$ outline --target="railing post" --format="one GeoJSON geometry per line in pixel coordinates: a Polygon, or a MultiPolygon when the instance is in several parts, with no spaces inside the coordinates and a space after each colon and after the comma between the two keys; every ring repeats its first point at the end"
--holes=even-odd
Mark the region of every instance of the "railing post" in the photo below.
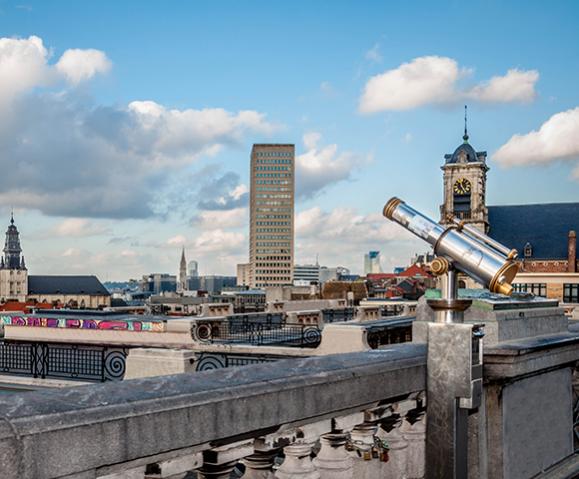
{"type": "Polygon", "coordinates": [[[381,428],[378,430],[377,437],[388,446],[388,461],[381,462],[381,466],[382,473],[381,477],[385,479],[407,479],[407,452],[408,444],[406,440],[400,432],[401,420],[395,423],[393,428],[388,432],[381,428]]]}
{"type": "Polygon", "coordinates": [[[273,467],[276,457],[282,448],[271,448],[266,445],[262,439],[255,440],[254,449],[254,453],[244,458],[241,462],[245,465],[246,469],[245,473],[243,476],[244,479],[275,479],[273,471],[273,467]]]}
{"type": "Polygon", "coordinates": [[[423,479],[425,472],[425,452],[426,430],[426,417],[423,413],[415,422],[411,423],[407,418],[401,426],[401,432],[408,443],[407,456],[407,471],[408,479],[423,479]]]}
{"type": "Polygon", "coordinates": [[[373,451],[375,443],[374,437],[377,429],[376,424],[365,422],[354,427],[351,433],[351,445],[353,449],[351,454],[354,460],[353,465],[353,478],[360,479],[374,479],[380,477],[380,460],[373,460],[373,451]]]}
{"type": "Polygon", "coordinates": [[[285,459],[275,475],[276,479],[320,479],[320,475],[311,459],[312,449],[313,444],[302,440],[297,440],[299,441],[285,447],[284,448],[285,459]]]}
{"type": "Polygon", "coordinates": [[[320,474],[321,479],[353,479],[353,460],[348,454],[345,447],[348,440],[348,434],[340,430],[335,431],[321,436],[321,448],[313,462],[320,474]]]}

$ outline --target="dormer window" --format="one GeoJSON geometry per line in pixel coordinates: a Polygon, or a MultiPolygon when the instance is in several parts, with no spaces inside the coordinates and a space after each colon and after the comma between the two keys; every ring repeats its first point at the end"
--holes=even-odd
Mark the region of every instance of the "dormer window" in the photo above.
{"type": "Polygon", "coordinates": [[[532,257],[533,251],[532,245],[528,242],[527,242],[524,247],[524,256],[525,258],[529,258],[532,257]]]}

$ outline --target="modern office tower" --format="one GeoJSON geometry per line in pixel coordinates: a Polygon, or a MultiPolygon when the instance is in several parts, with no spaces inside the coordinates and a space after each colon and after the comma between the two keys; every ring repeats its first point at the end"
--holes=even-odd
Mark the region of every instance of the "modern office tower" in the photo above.
{"type": "Polygon", "coordinates": [[[319,284],[320,280],[320,268],[319,264],[306,264],[304,265],[294,265],[293,276],[293,282],[294,286],[308,286],[312,284],[319,284]]]}
{"type": "Polygon", "coordinates": [[[197,277],[199,276],[198,269],[198,262],[194,260],[193,260],[188,263],[188,276],[191,277],[197,277]]]}
{"type": "Polygon", "coordinates": [[[237,286],[250,286],[251,282],[251,267],[250,263],[243,263],[241,264],[237,264],[237,286]]]}
{"type": "Polygon", "coordinates": [[[251,153],[250,230],[250,263],[251,287],[256,288],[292,284],[292,276],[294,245],[294,198],[295,146],[291,144],[254,144],[251,153]]]}
{"type": "Polygon", "coordinates": [[[364,274],[382,273],[380,258],[380,251],[370,251],[369,253],[365,254],[364,259],[364,274]]]}

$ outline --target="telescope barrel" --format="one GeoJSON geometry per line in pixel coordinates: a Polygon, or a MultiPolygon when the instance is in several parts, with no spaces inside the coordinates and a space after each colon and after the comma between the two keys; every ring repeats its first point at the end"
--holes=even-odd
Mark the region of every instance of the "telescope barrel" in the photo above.
{"type": "Polygon", "coordinates": [[[488,236],[484,234],[475,228],[458,220],[455,218],[453,218],[454,223],[460,228],[458,229],[463,229],[468,235],[473,237],[487,244],[509,258],[515,259],[516,255],[516,250],[510,249],[488,236]]]}
{"type": "Polygon", "coordinates": [[[435,255],[446,257],[456,269],[466,274],[487,287],[493,292],[509,295],[513,292],[511,284],[518,270],[517,264],[510,257],[503,253],[509,249],[491,239],[499,248],[486,242],[484,238],[469,236],[468,232],[461,232],[456,225],[443,226],[418,212],[398,198],[393,198],[388,201],[383,210],[384,216],[404,227],[433,246],[435,255]]]}

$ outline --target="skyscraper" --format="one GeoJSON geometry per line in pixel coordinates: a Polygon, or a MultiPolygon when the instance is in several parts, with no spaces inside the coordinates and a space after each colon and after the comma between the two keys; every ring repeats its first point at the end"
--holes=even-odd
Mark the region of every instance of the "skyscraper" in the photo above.
{"type": "Polygon", "coordinates": [[[194,278],[198,277],[199,276],[198,269],[198,262],[195,260],[190,260],[188,266],[189,270],[188,272],[188,276],[194,278]]]}
{"type": "Polygon", "coordinates": [[[252,287],[260,287],[292,284],[292,277],[294,242],[294,196],[295,146],[291,144],[254,144],[251,153],[250,229],[250,275],[252,287]]]}
{"type": "Polygon", "coordinates": [[[364,260],[364,273],[365,275],[369,274],[382,273],[380,253],[379,251],[371,251],[365,255],[364,260]]]}

